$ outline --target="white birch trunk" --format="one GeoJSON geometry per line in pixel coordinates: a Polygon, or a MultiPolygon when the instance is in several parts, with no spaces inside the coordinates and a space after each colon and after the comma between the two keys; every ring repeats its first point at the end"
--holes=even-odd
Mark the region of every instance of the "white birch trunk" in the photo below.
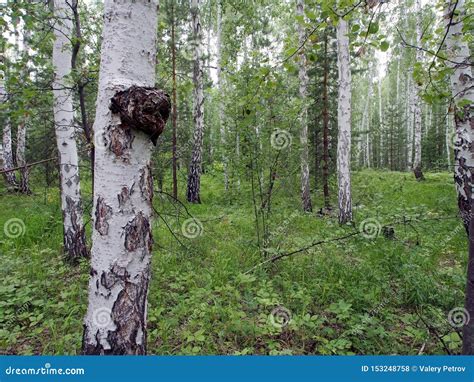
{"type": "MultiPolygon", "coordinates": [[[[363,155],[364,160],[363,164],[370,168],[371,164],[370,159],[370,136],[369,132],[370,126],[370,102],[372,87],[372,83],[371,78],[367,78],[367,96],[365,102],[362,119],[361,128],[360,130],[364,132],[365,130],[365,142],[363,155]]],[[[362,142],[362,135],[359,141],[362,142]]],[[[370,75],[370,68],[369,73],[370,75]]]]}
{"type": "MultiPolygon", "coordinates": [[[[3,147],[2,154],[3,165],[3,169],[11,169],[15,167],[14,164],[13,157],[12,142],[11,125],[8,119],[4,122],[2,140],[3,147]]],[[[10,190],[18,190],[18,185],[14,171],[10,171],[3,174],[6,182],[7,188],[10,190]]]]}
{"type": "MultiPolygon", "coordinates": [[[[414,110],[414,153],[413,170],[417,180],[423,180],[421,157],[421,146],[422,124],[422,110],[420,93],[422,89],[420,85],[416,84],[413,88],[414,110]]],[[[421,4],[421,0],[416,0],[416,45],[421,47],[421,25],[422,19],[421,4]]],[[[421,49],[416,49],[416,62],[421,62],[422,58],[422,53],[421,49]]]]}
{"type": "MultiPolygon", "coordinates": [[[[20,180],[19,191],[26,194],[30,194],[31,192],[29,185],[29,170],[26,164],[26,142],[27,134],[28,118],[25,114],[25,116],[21,117],[21,121],[17,128],[17,143],[16,158],[18,166],[23,166],[20,170],[20,180]]],[[[23,52],[22,54],[25,59],[29,59],[29,41],[30,35],[29,31],[25,30],[23,34],[23,52]]],[[[28,65],[27,64],[23,70],[22,77],[25,82],[28,81],[29,77],[28,65]]]]}
{"type": "Polygon", "coordinates": [[[447,31],[447,37],[446,41],[448,58],[451,62],[446,63],[452,68],[450,79],[453,97],[456,103],[455,108],[455,123],[457,139],[454,152],[455,175],[454,175],[456,188],[458,196],[458,206],[469,238],[469,253],[467,271],[467,277],[465,297],[465,309],[468,319],[463,328],[463,341],[462,354],[467,355],[474,354],[474,301],[474,220],[472,216],[473,203],[474,171],[474,157],[473,153],[474,131],[474,84],[472,72],[472,61],[468,44],[465,38],[463,30],[463,22],[467,17],[464,7],[464,0],[445,0],[445,20],[447,31]]]}
{"type": "Polygon", "coordinates": [[[413,96],[414,92],[412,82],[412,72],[410,72],[408,76],[407,85],[407,100],[406,111],[407,113],[406,117],[407,123],[406,127],[407,137],[407,161],[408,169],[411,170],[413,163],[413,135],[414,113],[414,101],[413,96]]]}
{"type": "Polygon", "coordinates": [[[451,132],[453,131],[451,127],[451,118],[449,113],[449,109],[448,109],[446,117],[446,125],[445,136],[446,154],[448,166],[448,171],[451,171],[451,139],[450,139],[452,136],[451,132]]]}
{"type": "MultiPolygon", "coordinates": [[[[88,309],[84,322],[83,350],[84,354],[146,354],[146,310],[152,245],[153,241],[151,229],[153,186],[152,172],[150,164],[152,149],[151,137],[157,138],[160,132],[151,135],[143,131],[145,118],[156,117],[157,101],[152,96],[155,79],[157,22],[157,0],[106,0],[104,4],[104,21],[96,115],[94,130],[96,146],[94,180],[94,222],[88,309]],[[111,99],[129,101],[128,106],[117,108],[125,112],[133,107],[136,112],[135,117],[126,119],[110,104],[111,99]]],[[[170,105],[168,96],[168,115],[170,105]]]]}
{"type": "Polygon", "coordinates": [[[338,137],[337,154],[338,188],[339,222],[342,224],[352,221],[351,181],[350,163],[351,161],[351,79],[348,28],[348,22],[340,17],[337,27],[338,73],[338,137]]]}
{"type": "MultiPolygon", "coordinates": [[[[308,78],[306,64],[306,56],[303,50],[301,50],[299,56],[299,93],[302,104],[300,119],[300,172],[301,170],[300,188],[302,205],[304,212],[311,212],[312,210],[310,190],[308,157],[309,157],[308,148],[308,126],[307,121],[308,117],[307,102],[307,96],[308,78]]],[[[299,42],[300,46],[303,46],[306,38],[306,33],[301,23],[297,22],[297,27],[299,38],[299,42]]],[[[304,18],[304,0],[297,0],[296,15],[304,18]]]]}
{"type": "Polygon", "coordinates": [[[218,107],[220,139],[222,153],[222,157],[224,174],[224,182],[225,190],[228,191],[229,184],[228,173],[228,161],[226,151],[226,129],[224,121],[224,106],[222,98],[223,96],[223,89],[222,85],[223,81],[222,74],[222,11],[221,0],[217,0],[217,5],[217,77],[217,81],[219,98],[218,101],[218,107]]]}
{"type": "Polygon", "coordinates": [[[370,103],[372,88],[372,83],[370,79],[369,80],[368,87],[368,91],[366,105],[366,109],[365,113],[366,117],[366,149],[367,167],[370,168],[371,166],[371,149],[370,128],[370,103]]]}
{"type": "Polygon", "coordinates": [[[200,12],[201,0],[190,0],[193,33],[194,55],[193,81],[194,85],[193,98],[193,120],[194,124],[193,145],[193,150],[188,174],[187,195],[188,202],[195,203],[200,203],[200,180],[202,169],[202,151],[204,123],[204,110],[203,105],[204,101],[203,90],[202,46],[202,28],[200,20],[200,12]]]}
{"type": "Polygon", "coordinates": [[[379,77],[378,82],[378,112],[379,120],[380,142],[380,149],[379,149],[381,157],[381,162],[382,168],[385,163],[384,139],[384,128],[382,110],[382,81],[381,77],[379,77]]]}
{"type": "Polygon", "coordinates": [[[459,63],[466,63],[462,64],[447,63],[453,69],[450,78],[453,97],[457,103],[461,100],[469,101],[463,108],[456,107],[455,118],[455,124],[457,140],[456,141],[454,158],[456,187],[458,195],[458,202],[462,215],[465,220],[470,220],[470,205],[472,196],[474,159],[472,153],[472,142],[474,142],[474,133],[473,129],[474,123],[472,110],[474,102],[474,93],[472,75],[472,68],[469,66],[470,62],[470,51],[466,41],[463,40],[462,24],[462,18],[464,14],[464,0],[460,0],[457,2],[446,0],[446,10],[445,19],[446,25],[449,29],[446,42],[449,60],[459,63]],[[454,16],[451,24],[450,21],[455,2],[457,4],[456,11],[459,13],[454,16]]]}
{"type": "MultiPolygon", "coordinates": [[[[5,119],[3,127],[2,140],[2,162],[3,169],[10,169],[14,167],[12,144],[11,126],[6,112],[5,114],[6,118],[5,119]]],[[[15,173],[12,171],[3,174],[5,179],[6,185],[9,190],[18,190],[18,182],[17,184],[15,173]]],[[[8,96],[3,81],[0,81],[0,101],[2,104],[8,102],[8,96]]]]}
{"type": "Polygon", "coordinates": [[[69,261],[76,262],[79,258],[88,256],[88,252],[85,239],[79,177],[78,156],[75,138],[75,130],[73,106],[72,86],[67,78],[71,72],[71,51],[70,40],[72,32],[71,10],[66,0],[54,0],[54,14],[58,21],[54,30],[55,39],[53,49],[53,64],[55,72],[53,87],[55,129],[59,160],[61,203],[63,215],[64,241],[64,252],[69,261]]]}
{"type": "MultiPolygon", "coordinates": [[[[206,59],[207,73],[209,80],[211,77],[211,69],[210,67],[211,63],[211,47],[210,49],[211,41],[211,36],[212,28],[211,26],[212,8],[210,3],[209,8],[208,24],[207,35],[207,55],[206,59]]],[[[214,131],[213,124],[209,122],[209,154],[211,163],[213,162],[214,146],[214,131]]]]}
{"type": "Polygon", "coordinates": [[[31,192],[29,186],[29,173],[26,161],[25,150],[26,152],[26,135],[27,131],[26,122],[24,121],[18,125],[17,132],[17,145],[16,158],[18,167],[23,166],[20,170],[20,180],[19,191],[26,194],[30,194],[31,192]]]}

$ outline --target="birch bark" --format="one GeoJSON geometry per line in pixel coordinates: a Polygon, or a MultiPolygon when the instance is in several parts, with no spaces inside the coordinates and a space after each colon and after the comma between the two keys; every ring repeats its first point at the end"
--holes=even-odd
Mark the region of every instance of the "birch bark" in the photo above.
{"type": "Polygon", "coordinates": [[[222,156],[224,175],[224,182],[225,190],[227,191],[229,186],[228,171],[228,161],[225,149],[226,143],[226,128],[224,122],[224,105],[222,100],[223,90],[222,85],[223,81],[222,74],[222,7],[221,0],[217,0],[217,5],[217,75],[218,92],[220,96],[218,102],[219,123],[220,139],[221,146],[222,152],[222,156]]]}
{"type": "Polygon", "coordinates": [[[469,46],[464,38],[463,29],[463,20],[466,16],[464,5],[464,0],[445,0],[445,23],[447,30],[447,36],[446,43],[449,62],[447,62],[451,69],[450,79],[453,98],[456,103],[455,112],[456,143],[454,153],[454,177],[458,198],[459,209],[469,238],[469,257],[467,273],[465,308],[470,318],[463,327],[463,354],[474,354],[474,226],[474,219],[472,219],[473,198],[474,150],[473,146],[474,138],[474,89],[469,46]]]}
{"type": "MultiPolygon", "coordinates": [[[[424,178],[422,171],[421,154],[422,119],[421,99],[420,94],[422,89],[420,85],[416,84],[413,88],[414,112],[414,154],[413,169],[416,180],[423,180],[424,178]]],[[[421,22],[422,18],[421,9],[421,0],[416,0],[416,36],[417,46],[421,48],[421,22]]],[[[421,49],[416,49],[416,62],[421,62],[422,58],[422,53],[421,49]]]]}
{"type": "MultiPolygon", "coordinates": [[[[301,173],[300,177],[301,184],[300,186],[302,206],[305,212],[311,212],[312,208],[310,191],[309,172],[309,166],[308,162],[309,158],[308,147],[308,125],[307,121],[308,117],[307,102],[307,96],[308,78],[306,64],[306,57],[304,50],[300,50],[299,59],[299,93],[302,106],[300,117],[300,169],[301,173]]],[[[297,22],[297,27],[300,46],[303,46],[306,39],[306,33],[301,23],[297,22]]],[[[304,0],[297,0],[296,15],[304,18],[304,0]]]]}
{"type": "Polygon", "coordinates": [[[150,265],[153,240],[151,226],[153,183],[150,161],[154,142],[161,131],[151,134],[144,129],[147,120],[154,117],[162,130],[169,113],[170,105],[169,96],[153,88],[155,81],[158,0],[106,0],[104,4],[104,17],[96,117],[93,127],[96,141],[93,241],[91,260],[91,275],[89,283],[89,303],[84,322],[83,354],[146,354],[146,342],[147,293],[150,276],[150,265]],[[124,114],[133,107],[135,117],[126,118],[124,114]]]}
{"type": "Polygon", "coordinates": [[[59,157],[60,188],[63,217],[64,239],[64,252],[68,261],[77,262],[79,258],[88,256],[88,250],[86,244],[81,197],[80,195],[79,164],[78,155],[75,138],[75,128],[73,107],[72,88],[68,80],[71,70],[71,49],[70,40],[72,33],[71,9],[66,0],[54,0],[54,14],[58,21],[54,30],[53,63],[55,73],[53,87],[55,132],[59,157]]]}
{"type": "Polygon", "coordinates": [[[338,86],[338,135],[337,156],[338,186],[339,222],[342,224],[352,221],[351,180],[350,164],[351,158],[351,83],[350,60],[348,30],[348,22],[341,17],[337,27],[337,39],[338,61],[337,59],[339,81],[338,86]]]}
{"type": "Polygon", "coordinates": [[[194,84],[193,99],[194,103],[193,110],[194,132],[193,137],[193,150],[188,174],[187,195],[188,202],[195,203],[200,203],[200,180],[202,169],[203,133],[204,127],[204,110],[203,105],[204,103],[203,88],[202,47],[202,29],[200,19],[200,12],[201,0],[191,0],[191,9],[193,36],[194,54],[193,82],[194,84]]]}

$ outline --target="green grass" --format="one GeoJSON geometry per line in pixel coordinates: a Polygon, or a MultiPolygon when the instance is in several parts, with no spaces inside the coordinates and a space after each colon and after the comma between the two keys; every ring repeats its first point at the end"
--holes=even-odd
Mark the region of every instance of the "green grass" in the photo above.
{"type": "MultiPolygon", "coordinates": [[[[220,173],[211,173],[202,176],[202,205],[185,205],[190,213],[202,223],[203,233],[192,240],[183,236],[180,227],[189,216],[183,207],[173,205],[167,197],[155,196],[154,205],[173,231],[174,236],[161,219],[155,218],[152,280],[149,295],[148,352],[154,354],[417,354],[422,347],[425,354],[445,354],[446,350],[435,334],[441,336],[452,354],[460,351],[460,338],[447,319],[448,312],[455,307],[462,307],[467,257],[466,235],[457,216],[457,208],[452,176],[447,173],[427,173],[425,182],[417,183],[411,173],[363,171],[353,175],[354,226],[339,226],[336,216],[320,216],[316,213],[322,203],[320,192],[316,192],[313,200],[316,212],[310,215],[299,212],[297,180],[294,185],[278,188],[272,201],[272,212],[267,221],[270,234],[267,250],[269,255],[293,251],[314,241],[336,238],[355,231],[366,218],[374,218],[383,226],[391,226],[396,234],[392,240],[381,235],[371,240],[358,235],[349,239],[328,243],[263,266],[255,266],[266,259],[258,247],[249,185],[244,182],[241,189],[224,194],[220,173]],[[271,313],[276,307],[292,315],[288,326],[273,325],[271,313]]],[[[2,260],[0,292],[0,349],[7,353],[26,354],[77,354],[80,350],[83,318],[87,300],[88,265],[86,261],[76,268],[65,265],[61,257],[61,213],[56,189],[36,190],[34,197],[1,194],[0,229],[11,218],[23,219],[25,234],[13,240],[0,231],[0,249],[2,260]]]]}

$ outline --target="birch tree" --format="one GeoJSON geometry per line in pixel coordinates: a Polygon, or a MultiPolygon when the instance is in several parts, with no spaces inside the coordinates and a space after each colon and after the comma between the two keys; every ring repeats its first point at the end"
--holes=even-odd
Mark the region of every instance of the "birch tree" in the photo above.
{"type": "Polygon", "coordinates": [[[171,0],[171,43],[172,65],[172,79],[173,83],[172,96],[172,154],[172,167],[173,189],[173,196],[176,200],[178,197],[178,191],[177,168],[177,91],[176,68],[176,38],[175,33],[176,25],[175,4],[171,0]]]}
{"type": "MultiPolygon", "coordinates": [[[[13,152],[12,145],[12,136],[11,125],[8,116],[6,116],[3,127],[2,142],[3,147],[2,154],[3,165],[4,169],[10,169],[14,168],[13,152]]],[[[18,183],[14,171],[10,171],[3,174],[6,182],[7,188],[10,190],[18,190],[18,183]]],[[[2,103],[6,103],[8,98],[6,92],[5,87],[0,83],[0,92],[2,100],[2,103]]]]}
{"type": "Polygon", "coordinates": [[[187,190],[187,201],[193,203],[200,203],[200,180],[202,169],[203,136],[204,122],[204,113],[203,106],[204,102],[203,91],[203,71],[201,59],[202,55],[202,28],[200,20],[200,10],[201,0],[190,0],[192,21],[194,51],[193,78],[194,89],[193,94],[193,119],[194,125],[193,144],[193,148],[190,166],[189,168],[187,190]]]}
{"type": "Polygon", "coordinates": [[[147,294],[150,276],[150,265],[153,240],[151,229],[153,182],[150,162],[153,145],[164,128],[170,109],[170,100],[167,94],[153,87],[155,82],[157,20],[157,1],[106,0],[104,4],[104,17],[96,117],[94,124],[95,141],[104,143],[97,148],[95,162],[94,221],[88,308],[84,323],[83,350],[84,354],[146,354],[146,328],[147,294]]]}
{"type": "Polygon", "coordinates": [[[463,20],[466,16],[464,5],[464,0],[445,0],[445,22],[447,36],[446,40],[448,59],[447,63],[451,68],[450,80],[455,107],[455,113],[454,118],[457,138],[454,153],[455,172],[454,176],[458,199],[458,205],[469,239],[469,255],[466,290],[465,307],[471,318],[463,328],[463,354],[474,354],[474,219],[472,219],[474,175],[474,159],[472,155],[472,144],[474,140],[474,115],[473,111],[474,99],[474,87],[468,42],[464,39],[463,20]]]}
{"type": "Polygon", "coordinates": [[[412,72],[410,71],[407,81],[407,102],[406,111],[407,109],[406,118],[406,124],[407,146],[407,161],[408,169],[411,169],[413,164],[413,133],[414,113],[414,109],[413,104],[414,106],[413,96],[414,94],[412,82],[412,72]]]}
{"type": "Polygon", "coordinates": [[[25,121],[21,121],[17,129],[17,147],[16,154],[17,164],[20,169],[20,178],[19,191],[26,194],[30,194],[31,192],[29,185],[29,173],[26,161],[25,150],[26,152],[26,140],[27,126],[25,121]]]}
{"type": "MultiPolygon", "coordinates": [[[[21,118],[17,128],[17,141],[16,156],[17,164],[20,168],[20,175],[19,192],[26,194],[30,194],[31,192],[29,185],[29,170],[26,164],[26,148],[27,130],[28,118],[26,112],[21,118]]],[[[25,29],[23,36],[23,47],[22,60],[26,63],[29,56],[29,32],[25,29]]],[[[29,76],[28,65],[26,64],[21,74],[24,83],[28,82],[29,76]]]]}
{"type": "MultiPolygon", "coordinates": [[[[413,88],[414,120],[414,154],[413,169],[415,177],[418,181],[424,179],[422,171],[421,154],[422,119],[421,96],[420,98],[421,86],[417,83],[413,88]]],[[[421,39],[422,35],[421,26],[422,15],[421,8],[421,0],[416,0],[416,36],[417,46],[421,47],[421,39]]],[[[422,52],[420,48],[416,49],[416,62],[421,62],[422,58],[422,52]]]]}
{"type": "Polygon", "coordinates": [[[55,39],[53,49],[54,80],[53,84],[54,116],[56,139],[59,156],[60,188],[64,236],[64,251],[67,259],[72,262],[76,262],[79,258],[88,256],[88,250],[86,245],[81,198],[80,194],[79,165],[78,155],[75,138],[75,129],[72,90],[68,77],[71,72],[71,48],[70,41],[72,34],[71,10],[66,0],[54,0],[54,14],[58,21],[54,30],[55,39]]]}
{"type": "Polygon", "coordinates": [[[228,162],[227,155],[225,151],[226,143],[226,128],[224,122],[224,105],[222,99],[223,92],[222,63],[222,7],[221,0],[217,0],[217,64],[216,62],[217,69],[217,75],[218,93],[220,96],[218,100],[219,125],[220,135],[220,141],[222,148],[222,156],[224,175],[224,182],[225,190],[227,191],[229,186],[228,171],[228,162]]]}
{"type": "Polygon", "coordinates": [[[328,48],[328,28],[326,28],[324,34],[324,53],[323,96],[323,109],[322,113],[323,125],[323,154],[322,159],[323,163],[322,167],[323,183],[324,205],[326,209],[330,209],[329,180],[329,101],[328,88],[329,86],[328,81],[329,71],[328,48]]]}
{"type": "MultiPolygon", "coordinates": [[[[308,148],[308,121],[307,98],[308,78],[306,64],[306,57],[304,50],[300,50],[298,65],[299,65],[299,93],[302,106],[299,118],[300,120],[300,162],[301,172],[300,179],[301,183],[300,188],[302,205],[304,212],[311,212],[312,210],[309,179],[308,148]]],[[[299,45],[303,46],[306,40],[306,35],[305,30],[301,23],[297,22],[297,27],[299,39],[299,45]]],[[[304,0],[297,0],[296,12],[297,16],[304,18],[304,0]]]]}
{"type": "Polygon", "coordinates": [[[338,76],[339,80],[338,87],[338,134],[337,157],[338,187],[339,221],[342,224],[352,221],[351,179],[350,165],[351,157],[351,81],[348,27],[348,23],[344,18],[340,18],[337,27],[337,56],[338,76]]]}

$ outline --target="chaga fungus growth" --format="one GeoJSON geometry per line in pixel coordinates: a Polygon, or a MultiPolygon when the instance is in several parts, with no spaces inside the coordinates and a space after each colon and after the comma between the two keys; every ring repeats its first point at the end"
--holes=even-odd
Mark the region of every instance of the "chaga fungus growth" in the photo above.
{"type": "Polygon", "coordinates": [[[125,129],[136,129],[142,131],[148,135],[155,146],[158,138],[161,134],[169,117],[171,104],[170,96],[162,90],[152,87],[147,87],[131,86],[129,89],[117,92],[111,100],[110,110],[114,113],[119,114],[121,119],[121,127],[125,129]]]}

